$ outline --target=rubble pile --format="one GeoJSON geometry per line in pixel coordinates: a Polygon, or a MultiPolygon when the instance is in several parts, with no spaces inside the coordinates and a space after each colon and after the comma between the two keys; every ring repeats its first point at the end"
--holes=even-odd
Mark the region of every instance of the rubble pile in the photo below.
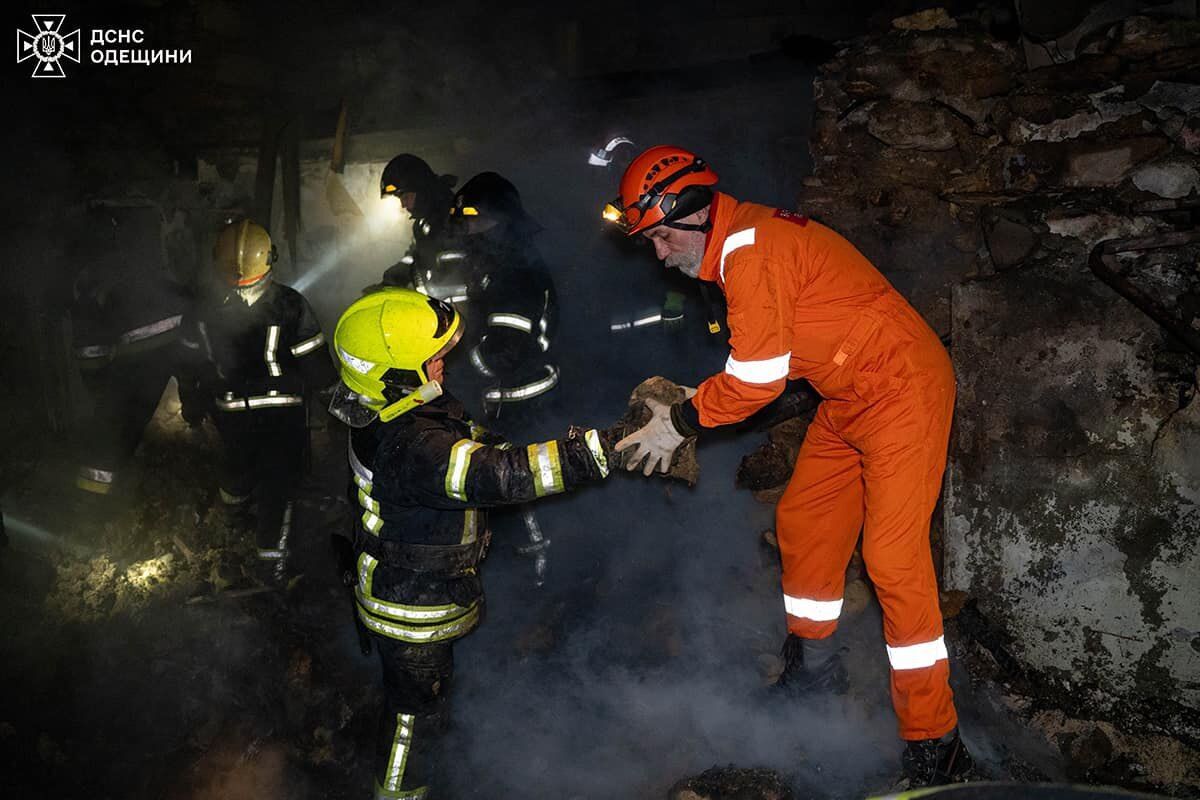
{"type": "Polygon", "coordinates": [[[729,767],[712,767],[699,775],[679,781],[668,792],[668,800],[792,800],[793,794],[787,783],[775,772],[765,769],[748,769],[729,767]]]}

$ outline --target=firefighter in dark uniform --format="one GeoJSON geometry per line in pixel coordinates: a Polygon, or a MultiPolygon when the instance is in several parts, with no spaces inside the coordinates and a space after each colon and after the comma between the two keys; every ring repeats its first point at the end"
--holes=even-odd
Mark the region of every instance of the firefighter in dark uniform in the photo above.
{"type": "Polygon", "coordinates": [[[229,509],[245,509],[255,493],[258,511],[253,522],[258,556],[276,577],[283,575],[292,515],[292,496],[307,457],[307,392],[329,386],[335,377],[323,334],[311,308],[300,292],[272,280],[271,265],[276,257],[269,235],[261,226],[249,220],[231,223],[220,232],[214,250],[214,265],[220,287],[211,301],[200,305],[185,326],[183,344],[194,354],[193,376],[184,400],[185,413],[194,418],[198,405],[211,415],[225,447],[219,495],[229,509]]]}
{"type": "Polygon", "coordinates": [[[482,397],[487,416],[495,418],[503,411],[510,418],[516,414],[528,418],[541,398],[557,386],[560,375],[550,353],[557,326],[557,298],[554,282],[546,265],[533,244],[533,236],[542,228],[526,213],[515,185],[495,172],[484,172],[470,179],[457,193],[449,215],[471,272],[468,282],[468,333],[478,331],[468,343],[470,362],[485,387],[482,397]]]}
{"type": "Polygon", "coordinates": [[[561,439],[515,447],[471,421],[460,402],[442,391],[443,360],[463,335],[462,319],[449,304],[410,290],[387,288],[358,299],[341,317],[334,338],[342,379],[329,410],[351,426],[349,457],[360,516],[353,528],[355,563],[350,574],[356,595],[358,618],[371,634],[382,658],[386,704],[378,733],[375,798],[421,798],[426,797],[431,743],[445,723],[447,694],[453,667],[452,642],[471,632],[481,621],[484,603],[478,568],[489,542],[487,507],[527,502],[608,477],[612,437],[598,431],[573,428],[561,439]]]}
{"type": "Polygon", "coordinates": [[[155,412],[167,383],[180,366],[179,333],[187,302],[184,292],[164,275],[146,275],[122,263],[98,263],[83,270],[73,285],[72,341],[75,360],[94,406],[82,437],[83,451],[75,478],[77,487],[92,495],[108,495],[112,492],[120,471],[137,448],[146,426],[155,412]]]}
{"type": "Polygon", "coordinates": [[[419,268],[430,269],[435,265],[441,246],[448,210],[453,200],[453,188],[456,178],[452,175],[437,175],[423,159],[411,154],[399,154],[385,166],[380,179],[380,198],[401,203],[412,219],[412,243],[401,261],[386,270],[381,281],[383,285],[413,288],[417,279],[415,275],[419,268]]]}

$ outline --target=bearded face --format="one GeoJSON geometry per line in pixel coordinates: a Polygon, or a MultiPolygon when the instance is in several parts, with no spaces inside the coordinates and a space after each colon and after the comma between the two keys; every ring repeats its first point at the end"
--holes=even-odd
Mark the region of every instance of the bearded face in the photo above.
{"type": "Polygon", "coordinates": [[[663,261],[667,267],[675,268],[692,278],[698,278],[703,256],[703,238],[696,240],[689,241],[685,250],[670,255],[663,261]]]}

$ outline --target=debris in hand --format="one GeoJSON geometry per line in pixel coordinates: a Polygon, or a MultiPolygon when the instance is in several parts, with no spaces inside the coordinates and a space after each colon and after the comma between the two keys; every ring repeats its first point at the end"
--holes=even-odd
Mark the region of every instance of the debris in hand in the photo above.
{"type": "MultiPolygon", "coordinates": [[[[686,398],[684,389],[666,378],[655,376],[641,383],[631,394],[628,411],[609,431],[619,440],[637,431],[651,419],[651,412],[645,401],[651,399],[669,405],[681,402],[686,398]]],[[[686,441],[676,450],[667,477],[683,481],[693,487],[699,479],[699,465],[696,458],[695,439],[686,441]]],[[[618,467],[624,467],[625,454],[618,454],[618,467]]]]}

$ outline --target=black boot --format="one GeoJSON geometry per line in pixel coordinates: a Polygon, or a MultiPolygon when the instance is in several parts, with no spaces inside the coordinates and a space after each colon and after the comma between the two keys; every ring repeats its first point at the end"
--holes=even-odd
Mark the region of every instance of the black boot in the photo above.
{"type": "Polygon", "coordinates": [[[966,782],[973,777],[974,761],[960,739],[957,728],[940,738],[908,741],[902,759],[905,788],[916,788],[966,782]]]}
{"type": "Polygon", "coordinates": [[[776,689],[797,696],[806,696],[823,693],[842,695],[848,691],[849,685],[848,674],[842,662],[838,647],[830,640],[807,640],[790,633],[781,650],[785,667],[774,685],[776,689]],[[806,648],[810,651],[806,665],[806,648]]]}

